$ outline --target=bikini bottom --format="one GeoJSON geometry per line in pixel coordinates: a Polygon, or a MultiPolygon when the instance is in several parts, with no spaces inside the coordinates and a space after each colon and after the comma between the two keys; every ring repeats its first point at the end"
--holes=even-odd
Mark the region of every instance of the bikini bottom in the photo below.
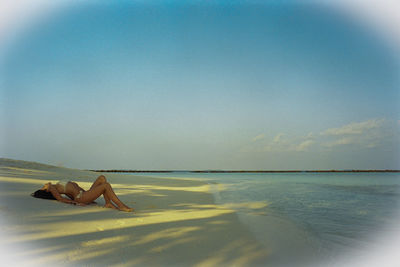
{"type": "Polygon", "coordinates": [[[74,198],[76,199],[80,199],[81,198],[84,191],[82,190],[80,190],[80,191],[76,197],[74,198]]]}

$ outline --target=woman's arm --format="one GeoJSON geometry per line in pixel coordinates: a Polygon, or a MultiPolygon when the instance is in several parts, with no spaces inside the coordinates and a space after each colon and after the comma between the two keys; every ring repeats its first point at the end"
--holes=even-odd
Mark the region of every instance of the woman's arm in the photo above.
{"type": "Polygon", "coordinates": [[[50,185],[49,189],[47,190],[52,193],[52,194],[56,199],[57,200],[64,203],[72,204],[76,204],[78,202],[72,201],[74,200],[67,199],[61,196],[60,194],[55,187],[56,186],[50,185]]]}

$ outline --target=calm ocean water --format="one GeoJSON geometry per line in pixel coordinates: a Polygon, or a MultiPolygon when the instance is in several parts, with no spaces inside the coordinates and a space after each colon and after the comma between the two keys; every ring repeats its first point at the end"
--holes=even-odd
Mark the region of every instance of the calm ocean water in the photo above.
{"type": "Polygon", "coordinates": [[[245,205],[233,205],[237,210],[240,218],[261,242],[266,244],[277,243],[277,249],[281,246],[292,246],[293,250],[303,254],[300,248],[307,247],[309,252],[319,258],[330,259],[334,260],[337,256],[352,249],[361,249],[367,246],[373,235],[398,218],[400,199],[400,173],[265,173],[204,173],[174,172],[172,173],[135,173],[135,175],[143,175],[157,177],[190,177],[203,179],[212,185],[216,201],[220,204],[234,203],[239,204],[253,202],[262,202],[268,204],[255,209],[249,208],[245,205]]]}

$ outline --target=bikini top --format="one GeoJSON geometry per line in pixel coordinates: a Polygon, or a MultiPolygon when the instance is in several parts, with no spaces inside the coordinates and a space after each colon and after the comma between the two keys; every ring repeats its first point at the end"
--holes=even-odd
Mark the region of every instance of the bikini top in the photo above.
{"type": "Polygon", "coordinates": [[[63,193],[65,193],[66,185],[69,181],[60,181],[56,183],[61,186],[62,186],[63,189],[62,190],[63,193]]]}

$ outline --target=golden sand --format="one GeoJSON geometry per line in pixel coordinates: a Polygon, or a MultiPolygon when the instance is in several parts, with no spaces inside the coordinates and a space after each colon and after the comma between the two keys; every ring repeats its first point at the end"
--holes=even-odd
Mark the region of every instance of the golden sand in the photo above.
{"type": "MultiPolygon", "coordinates": [[[[105,174],[118,196],[129,206],[135,208],[136,212],[128,213],[100,207],[105,203],[103,199],[97,200],[97,204],[83,207],[66,204],[51,200],[36,199],[29,196],[43,184],[60,180],[70,180],[78,182],[83,188],[88,189],[99,173],[57,167],[29,162],[0,159],[0,206],[2,246],[6,248],[7,258],[15,263],[24,264],[28,266],[55,264],[73,266],[125,266],[142,265],[228,266],[245,266],[265,263],[269,252],[255,240],[238,220],[233,208],[233,204],[215,205],[208,183],[189,179],[156,178],[116,174],[105,174]]],[[[256,210],[266,205],[262,203],[243,203],[247,207],[256,210]]]]}

